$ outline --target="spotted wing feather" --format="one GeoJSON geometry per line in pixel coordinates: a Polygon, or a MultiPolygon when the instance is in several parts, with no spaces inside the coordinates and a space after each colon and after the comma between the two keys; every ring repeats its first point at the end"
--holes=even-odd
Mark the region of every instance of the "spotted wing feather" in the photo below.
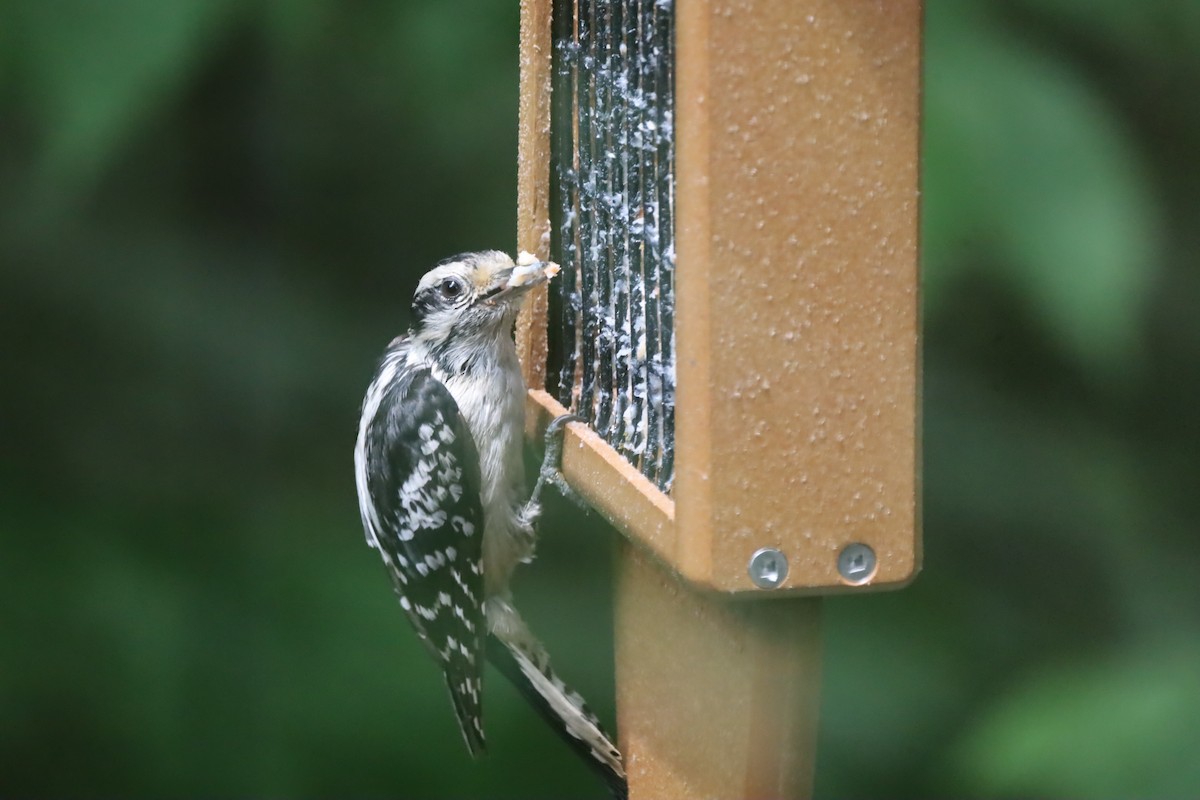
{"type": "Polygon", "coordinates": [[[482,545],[483,523],[478,455],[472,437],[451,394],[425,367],[405,368],[402,351],[386,355],[363,407],[370,405],[376,391],[375,413],[360,432],[366,465],[364,476],[368,495],[362,509],[369,542],[379,550],[392,579],[401,605],[423,642],[442,668],[463,734],[473,755],[484,750],[480,700],[485,623],[482,607],[482,545]]]}

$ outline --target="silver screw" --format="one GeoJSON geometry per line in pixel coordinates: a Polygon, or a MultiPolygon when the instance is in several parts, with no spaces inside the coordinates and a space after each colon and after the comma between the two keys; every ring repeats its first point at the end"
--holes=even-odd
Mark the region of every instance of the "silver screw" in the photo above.
{"type": "Polygon", "coordinates": [[[872,548],[865,544],[859,543],[853,543],[848,545],[839,553],[837,563],[838,571],[844,581],[853,585],[861,585],[870,581],[876,573],[877,561],[876,555],[872,548]]]}
{"type": "Polygon", "coordinates": [[[759,548],[751,557],[748,566],[748,572],[752,581],[758,588],[771,589],[779,587],[787,577],[788,571],[788,564],[786,556],[779,550],[774,548],[759,548]]]}

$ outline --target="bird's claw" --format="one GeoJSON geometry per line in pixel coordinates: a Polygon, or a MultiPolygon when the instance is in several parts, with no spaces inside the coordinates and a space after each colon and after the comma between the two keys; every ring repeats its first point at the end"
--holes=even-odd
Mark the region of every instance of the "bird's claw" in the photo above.
{"type": "Polygon", "coordinates": [[[539,476],[530,500],[530,506],[538,507],[541,490],[548,483],[553,484],[562,495],[587,511],[590,507],[577,492],[566,482],[561,470],[561,464],[566,425],[572,422],[587,422],[579,415],[567,413],[557,417],[548,425],[544,434],[545,447],[543,460],[539,470],[539,476]]]}

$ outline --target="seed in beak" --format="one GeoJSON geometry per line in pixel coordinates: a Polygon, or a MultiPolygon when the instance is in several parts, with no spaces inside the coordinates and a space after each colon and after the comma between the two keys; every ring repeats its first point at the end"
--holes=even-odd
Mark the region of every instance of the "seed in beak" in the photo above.
{"type": "Polygon", "coordinates": [[[529,284],[534,284],[549,280],[559,273],[560,267],[555,262],[541,261],[528,252],[523,251],[519,254],[516,264],[508,281],[505,285],[506,290],[516,288],[529,284]]]}

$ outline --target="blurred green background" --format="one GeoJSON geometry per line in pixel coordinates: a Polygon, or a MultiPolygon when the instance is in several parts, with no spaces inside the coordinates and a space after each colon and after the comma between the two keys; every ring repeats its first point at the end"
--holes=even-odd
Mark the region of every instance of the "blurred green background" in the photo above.
{"type": "MultiPolygon", "coordinates": [[[[349,464],[359,400],[381,346],[405,325],[412,282],[435,259],[464,249],[514,246],[518,10],[514,0],[338,3],[333,0],[5,0],[0,7],[0,796],[605,796],[497,675],[489,677],[489,758],[468,762],[439,679],[395,606],[377,558],[363,545],[349,464]]],[[[930,0],[927,10],[925,201],[925,572],[909,590],[827,602],[825,683],[817,788],[820,797],[1200,796],[1200,427],[1195,405],[1200,394],[1200,4],[1181,0],[930,0]]],[[[517,598],[569,677],[611,721],[610,541],[597,517],[580,526],[570,511],[552,504],[540,560],[521,575],[517,598]]]]}

